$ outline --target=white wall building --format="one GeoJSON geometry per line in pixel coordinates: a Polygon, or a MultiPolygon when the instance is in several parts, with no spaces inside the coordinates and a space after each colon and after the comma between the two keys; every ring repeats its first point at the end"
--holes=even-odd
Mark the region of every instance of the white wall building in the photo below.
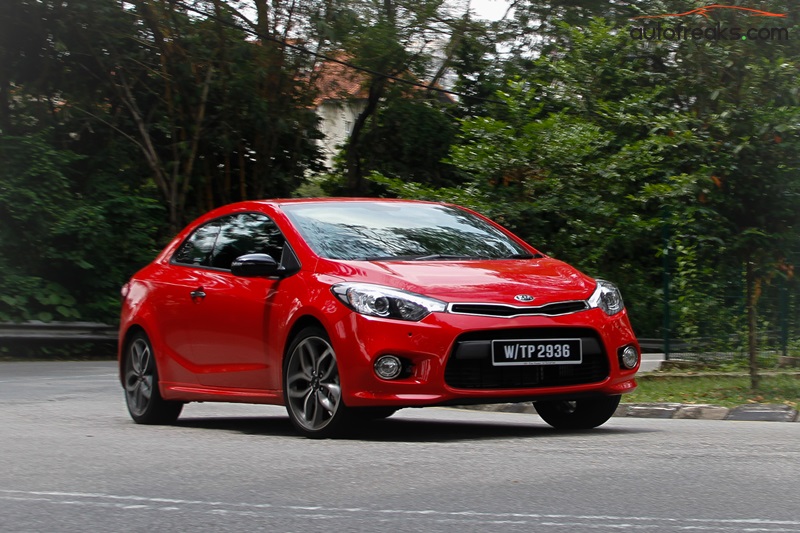
{"type": "Polygon", "coordinates": [[[326,168],[331,169],[333,165],[333,160],[344,145],[349,137],[356,119],[366,105],[366,100],[354,98],[349,100],[337,100],[333,99],[320,101],[317,105],[316,112],[320,119],[319,129],[326,136],[318,141],[322,149],[326,168]]]}
{"type": "MultiPolygon", "coordinates": [[[[364,74],[346,66],[332,61],[325,61],[317,65],[314,74],[314,82],[318,93],[314,103],[316,112],[320,119],[319,130],[324,134],[324,138],[318,141],[323,151],[325,166],[330,170],[333,166],[333,160],[344,145],[352,132],[356,119],[366,106],[368,91],[363,87],[367,79],[364,74]]],[[[346,56],[342,54],[336,59],[347,60],[346,56]]]]}

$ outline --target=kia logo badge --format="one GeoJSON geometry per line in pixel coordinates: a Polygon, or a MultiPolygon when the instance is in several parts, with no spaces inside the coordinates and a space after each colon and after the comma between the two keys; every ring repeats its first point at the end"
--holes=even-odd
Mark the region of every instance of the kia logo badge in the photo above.
{"type": "Polygon", "coordinates": [[[534,300],[534,299],[535,298],[530,295],[526,294],[519,294],[514,297],[514,299],[520,302],[530,302],[534,300]]]}

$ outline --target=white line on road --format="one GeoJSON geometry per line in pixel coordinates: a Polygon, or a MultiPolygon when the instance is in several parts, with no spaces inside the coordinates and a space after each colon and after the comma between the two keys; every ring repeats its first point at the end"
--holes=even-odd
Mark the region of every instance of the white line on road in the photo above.
{"type": "Polygon", "coordinates": [[[800,520],[777,520],[758,518],[687,518],[630,516],[484,512],[471,510],[447,511],[428,509],[370,509],[354,507],[298,506],[263,503],[227,502],[147,497],[132,495],[50,491],[31,491],[0,489],[0,500],[11,502],[29,502],[83,506],[110,507],[122,510],[139,510],[164,511],[188,510],[192,507],[201,507],[200,511],[207,514],[263,517],[290,512],[293,517],[311,519],[333,519],[356,515],[396,516],[404,520],[409,518],[442,523],[501,524],[535,525],[540,527],[613,530],[627,529],[634,530],[657,528],[681,531],[726,531],[800,533],[800,520]]]}
{"type": "Polygon", "coordinates": [[[116,373],[110,373],[108,374],[97,374],[77,376],[40,377],[33,379],[24,377],[13,379],[0,380],[0,383],[13,383],[17,384],[24,383],[35,383],[49,381],[78,380],[93,380],[99,382],[108,382],[108,378],[112,378],[117,379],[119,375],[116,373]]]}

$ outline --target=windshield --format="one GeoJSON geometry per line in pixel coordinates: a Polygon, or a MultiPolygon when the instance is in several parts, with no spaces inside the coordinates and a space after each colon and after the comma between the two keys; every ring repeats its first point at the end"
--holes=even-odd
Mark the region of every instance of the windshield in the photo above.
{"type": "Polygon", "coordinates": [[[369,202],[347,202],[343,203],[317,203],[284,205],[284,210],[310,246],[320,256],[331,259],[346,260],[406,260],[531,258],[529,252],[498,229],[466,211],[443,205],[369,202]]]}

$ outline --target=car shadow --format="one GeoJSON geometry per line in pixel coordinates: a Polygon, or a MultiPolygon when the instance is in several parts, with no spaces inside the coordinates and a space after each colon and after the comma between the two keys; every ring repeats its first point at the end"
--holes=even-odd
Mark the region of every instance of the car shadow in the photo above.
{"type": "MultiPolygon", "coordinates": [[[[658,431],[650,428],[621,428],[609,425],[589,430],[556,430],[546,425],[537,419],[531,421],[531,425],[503,422],[480,421],[434,420],[399,418],[391,418],[382,420],[360,422],[337,439],[342,440],[372,442],[404,442],[437,443],[516,438],[544,438],[556,436],[562,437],[594,435],[598,437],[604,436],[648,433],[658,431]]],[[[256,435],[301,438],[287,417],[251,417],[215,418],[181,418],[175,425],[182,427],[236,432],[248,435],[256,435]]]]}
{"type": "Polygon", "coordinates": [[[458,441],[496,440],[512,438],[522,439],[545,438],[555,436],[586,436],[587,434],[602,435],[640,433],[639,429],[604,427],[582,431],[568,431],[556,430],[540,422],[531,420],[531,425],[516,424],[504,422],[471,421],[404,419],[388,419],[369,423],[354,429],[343,439],[375,442],[425,442],[438,443],[458,441]]]}
{"type": "Polygon", "coordinates": [[[249,435],[280,436],[292,437],[298,435],[288,417],[266,417],[181,417],[174,425],[181,427],[238,432],[249,435]]]}

